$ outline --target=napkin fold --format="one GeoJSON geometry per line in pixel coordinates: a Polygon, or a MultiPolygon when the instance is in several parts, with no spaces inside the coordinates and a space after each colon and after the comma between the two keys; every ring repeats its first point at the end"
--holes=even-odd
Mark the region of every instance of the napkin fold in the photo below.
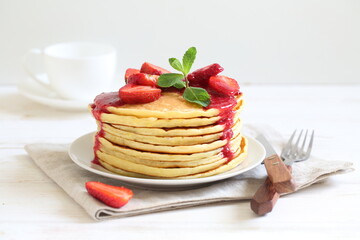
{"type": "MultiPolygon", "coordinates": [[[[195,189],[178,191],[158,191],[142,189],[138,189],[132,186],[128,186],[120,181],[100,176],[83,169],[76,165],[70,158],[68,154],[69,145],[65,144],[53,144],[39,143],[26,145],[25,149],[36,164],[41,169],[87,212],[93,219],[98,220],[131,216],[181,208],[221,202],[237,201],[242,200],[251,199],[257,189],[266,178],[266,171],[264,166],[260,165],[249,171],[235,177],[203,187],[195,189]],[[124,206],[118,209],[109,207],[89,195],[85,188],[86,181],[98,181],[113,185],[120,185],[128,187],[132,189],[134,193],[133,198],[124,206]]],[[[293,176],[297,186],[297,191],[334,175],[348,172],[353,170],[352,163],[340,161],[329,161],[321,159],[312,156],[309,160],[293,164],[293,176]]],[[[286,142],[281,140],[281,136],[270,132],[264,135],[269,135],[273,137],[273,141],[279,149],[280,142],[286,142]]],[[[255,128],[247,127],[247,134],[254,135],[255,128]]]]}

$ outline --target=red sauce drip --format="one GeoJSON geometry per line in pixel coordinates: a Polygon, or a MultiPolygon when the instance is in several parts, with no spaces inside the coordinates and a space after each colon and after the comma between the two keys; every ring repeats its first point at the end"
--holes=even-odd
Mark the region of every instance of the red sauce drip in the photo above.
{"type": "Polygon", "coordinates": [[[118,92],[111,92],[107,93],[103,93],[99,95],[94,99],[94,103],[91,105],[92,109],[92,113],[95,118],[95,119],[100,121],[100,117],[102,113],[108,113],[110,112],[106,109],[110,106],[117,107],[125,104],[121,101],[121,100],[118,94],[118,92]]]}
{"type": "Polygon", "coordinates": [[[99,130],[95,136],[95,140],[93,148],[94,155],[94,159],[93,159],[92,163],[95,164],[101,165],[97,156],[96,153],[100,148],[101,144],[99,140],[100,137],[104,137],[104,131],[102,125],[103,125],[101,121],[100,124],[100,132],[99,130]]]}
{"type": "Polygon", "coordinates": [[[227,141],[226,145],[222,148],[222,153],[225,158],[227,158],[227,162],[231,161],[234,157],[234,153],[231,150],[230,141],[233,136],[233,131],[232,129],[235,112],[233,110],[237,103],[235,96],[230,96],[219,94],[213,91],[207,86],[198,86],[206,89],[210,95],[211,99],[211,104],[204,109],[217,108],[220,112],[220,118],[217,124],[223,124],[224,126],[223,134],[221,139],[227,141]]]}
{"type": "Polygon", "coordinates": [[[227,158],[227,162],[226,163],[230,162],[234,157],[234,154],[230,148],[229,140],[225,146],[224,146],[222,150],[222,154],[227,158]]]}
{"type": "Polygon", "coordinates": [[[94,103],[91,105],[92,111],[92,113],[95,119],[99,121],[100,125],[100,129],[95,136],[95,141],[93,149],[94,153],[94,158],[92,162],[94,164],[96,164],[101,165],[97,157],[96,152],[100,147],[100,143],[99,139],[100,137],[104,137],[104,132],[102,127],[101,116],[102,113],[108,113],[110,112],[106,109],[110,106],[114,106],[115,107],[120,106],[124,104],[119,97],[118,92],[111,92],[107,93],[103,93],[99,95],[94,99],[94,103]]]}
{"type": "Polygon", "coordinates": [[[92,159],[91,163],[96,164],[101,166],[101,164],[97,156],[95,156],[93,160],[92,159]]]}

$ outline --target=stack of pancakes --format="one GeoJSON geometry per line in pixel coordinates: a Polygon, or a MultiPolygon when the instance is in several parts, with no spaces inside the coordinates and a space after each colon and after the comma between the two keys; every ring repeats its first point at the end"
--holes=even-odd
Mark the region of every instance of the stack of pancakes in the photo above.
{"type": "Polygon", "coordinates": [[[221,173],[236,167],[247,155],[247,140],[241,134],[241,121],[239,117],[243,102],[240,94],[236,99],[237,104],[232,110],[230,130],[234,133],[230,139],[224,138],[224,130],[229,131],[224,123],[220,123],[222,118],[220,109],[214,108],[205,109],[195,104],[188,102],[177,92],[164,92],[160,98],[152,103],[141,104],[108,105],[99,113],[94,113],[94,109],[98,108],[96,98],[91,107],[94,116],[97,120],[98,130],[95,140],[94,152],[99,163],[109,171],[123,175],[135,177],[154,178],[196,178],[209,176],[221,173]],[[225,148],[231,151],[231,158],[225,154],[225,148]]]}

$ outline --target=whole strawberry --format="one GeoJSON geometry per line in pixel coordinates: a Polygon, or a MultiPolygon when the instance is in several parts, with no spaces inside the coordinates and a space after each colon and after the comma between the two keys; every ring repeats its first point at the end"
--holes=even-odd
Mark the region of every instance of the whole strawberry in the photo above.
{"type": "Polygon", "coordinates": [[[99,182],[89,181],[90,182],[86,182],[85,186],[89,194],[95,198],[101,201],[107,205],[114,208],[119,208],[123,206],[128,203],[128,201],[132,198],[133,194],[131,190],[124,187],[115,186],[109,185],[99,182]]]}

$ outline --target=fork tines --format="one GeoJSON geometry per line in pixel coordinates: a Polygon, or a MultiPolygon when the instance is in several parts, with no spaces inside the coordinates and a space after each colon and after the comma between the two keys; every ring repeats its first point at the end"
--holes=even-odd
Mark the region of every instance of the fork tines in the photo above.
{"type": "Polygon", "coordinates": [[[311,136],[309,139],[308,135],[309,131],[307,129],[303,137],[304,130],[301,130],[298,137],[295,140],[295,135],[297,135],[297,130],[295,130],[291,136],[289,140],[283,149],[281,155],[281,157],[285,159],[285,160],[296,161],[296,162],[305,160],[309,158],[312,149],[314,136],[314,130],[312,130],[311,136]],[[306,145],[307,147],[306,152],[305,149],[306,145]],[[300,145],[301,141],[302,143],[300,147],[300,145]]]}

